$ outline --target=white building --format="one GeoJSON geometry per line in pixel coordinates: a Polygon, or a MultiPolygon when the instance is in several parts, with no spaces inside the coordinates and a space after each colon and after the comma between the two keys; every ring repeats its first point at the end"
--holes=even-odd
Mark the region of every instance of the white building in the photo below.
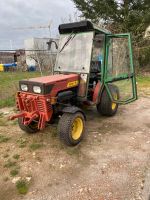
{"type": "Polygon", "coordinates": [[[144,37],[148,39],[149,38],[150,40],[150,26],[148,26],[145,32],[145,36],[144,37]]]}
{"type": "Polygon", "coordinates": [[[26,63],[29,67],[33,66],[34,67],[41,67],[44,71],[44,69],[48,69],[52,67],[54,65],[57,53],[57,51],[58,39],[48,38],[29,38],[24,41],[26,56],[26,63]]]}

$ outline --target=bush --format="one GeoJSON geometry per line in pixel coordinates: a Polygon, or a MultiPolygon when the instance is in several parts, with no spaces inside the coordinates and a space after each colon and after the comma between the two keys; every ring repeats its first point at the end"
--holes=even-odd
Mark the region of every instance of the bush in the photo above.
{"type": "Polygon", "coordinates": [[[18,182],[17,180],[16,187],[17,189],[20,194],[26,194],[28,191],[28,186],[25,180],[19,180],[18,182]]]}
{"type": "Polygon", "coordinates": [[[139,61],[140,67],[144,68],[150,65],[150,47],[144,47],[146,48],[141,48],[139,54],[139,61]]]}

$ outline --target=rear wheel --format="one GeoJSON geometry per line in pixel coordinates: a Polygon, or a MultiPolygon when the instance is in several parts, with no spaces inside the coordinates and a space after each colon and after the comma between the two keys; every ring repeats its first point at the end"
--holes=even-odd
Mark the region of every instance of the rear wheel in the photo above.
{"type": "Polygon", "coordinates": [[[32,121],[29,125],[24,125],[22,122],[22,118],[18,118],[18,122],[19,126],[23,131],[31,134],[32,132],[32,134],[38,132],[39,131],[38,127],[38,123],[36,121],[32,121]]]}
{"type": "MultiPolygon", "coordinates": [[[[108,94],[106,89],[103,90],[105,91],[103,91],[101,99],[99,104],[97,104],[97,109],[100,114],[107,116],[112,116],[116,114],[118,108],[118,104],[111,101],[111,100],[108,94]]],[[[113,85],[109,85],[109,88],[112,95],[115,100],[119,99],[119,91],[117,87],[113,85]]]]}
{"type": "Polygon", "coordinates": [[[78,113],[64,113],[60,119],[58,125],[58,133],[61,140],[63,140],[63,142],[69,146],[74,146],[78,144],[83,138],[85,127],[85,120],[83,114],[80,112],[76,112],[78,113]]]}

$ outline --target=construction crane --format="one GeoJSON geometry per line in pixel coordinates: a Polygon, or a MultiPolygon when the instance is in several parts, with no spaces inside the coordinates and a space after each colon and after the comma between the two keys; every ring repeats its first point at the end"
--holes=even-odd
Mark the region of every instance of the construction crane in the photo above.
{"type": "Polygon", "coordinates": [[[49,30],[50,38],[51,36],[51,31],[50,31],[52,23],[52,19],[47,25],[35,25],[27,27],[21,27],[13,28],[13,30],[23,30],[32,29],[30,30],[35,29],[48,29],[49,30]]]}

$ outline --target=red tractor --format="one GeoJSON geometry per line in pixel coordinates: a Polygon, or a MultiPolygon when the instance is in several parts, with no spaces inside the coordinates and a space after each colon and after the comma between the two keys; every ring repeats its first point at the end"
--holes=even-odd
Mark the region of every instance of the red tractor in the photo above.
{"type": "Polygon", "coordinates": [[[109,116],[113,116],[117,111],[119,104],[124,104],[129,103],[137,99],[136,84],[135,76],[132,57],[132,51],[130,34],[112,34],[107,30],[98,27],[89,21],[82,21],[80,22],[63,24],[59,26],[60,39],[59,40],[58,52],[53,75],[23,80],[19,81],[19,90],[17,93],[16,102],[20,113],[13,116],[10,118],[13,119],[18,118],[18,124],[22,130],[28,133],[35,133],[43,129],[55,119],[59,117],[58,130],[59,137],[68,145],[77,145],[83,138],[85,130],[85,124],[86,116],[80,106],[84,104],[93,105],[97,106],[97,111],[102,115],[109,116]]]}

